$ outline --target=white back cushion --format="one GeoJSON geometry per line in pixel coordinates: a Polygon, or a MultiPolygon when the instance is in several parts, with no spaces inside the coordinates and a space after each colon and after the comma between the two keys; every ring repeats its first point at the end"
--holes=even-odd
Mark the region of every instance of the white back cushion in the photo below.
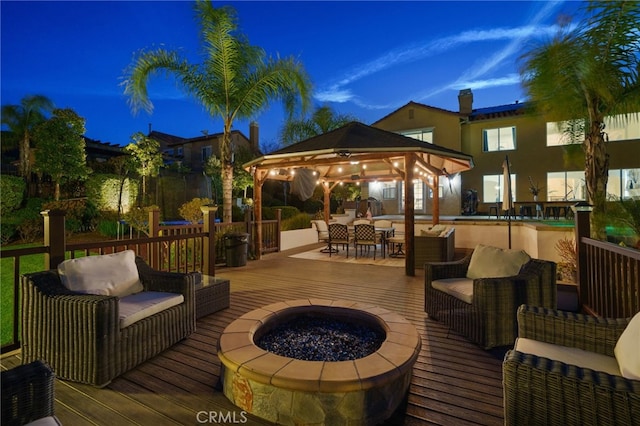
{"type": "Polygon", "coordinates": [[[77,292],[88,294],[117,296],[121,297],[142,291],[143,289],[135,262],[135,254],[131,249],[121,252],[107,255],[89,256],[81,258],[67,260],[58,265],[58,270],[62,283],[67,289],[77,292]]]}
{"type": "Polygon", "coordinates": [[[467,278],[475,279],[480,278],[487,278],[508,277],[517,275],[523,265],[530,261],[530,257],[524,250],[510,250],[479,244],[474,250],[472,255],[467,273],[467,278]]]}
{"type": "Polygon", "coordinates": [[[636,313],[619,338],[614,349],[614,353],[623,377],[634,380],[640,380],[640,312],[636,313]]]}

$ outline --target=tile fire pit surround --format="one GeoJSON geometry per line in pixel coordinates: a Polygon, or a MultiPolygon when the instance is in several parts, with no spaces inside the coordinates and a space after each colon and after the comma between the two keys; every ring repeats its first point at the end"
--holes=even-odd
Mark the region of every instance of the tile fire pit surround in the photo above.
{"type": "Polygon", "coordinates": [[[240,409],[270,421],[285,425],[374,425],[390,417],[403,400],[408,390],[414,365],[421,347],[421,339],[415,327],[400,315],[377,306],[341,300],[301,299],[275,303],[246,313],[228,325],[220,336],[218,347],[218,356],[221,362],[221,380],[225,396],[240,409]],[[266,351],[255,345],[254,341],[274,327],[299,315],[319,315],[366,324],[383,330],[386,334],[385,340],[377,351],[363,358],[347,361],[306,361],[280,356],[266,351]]]}

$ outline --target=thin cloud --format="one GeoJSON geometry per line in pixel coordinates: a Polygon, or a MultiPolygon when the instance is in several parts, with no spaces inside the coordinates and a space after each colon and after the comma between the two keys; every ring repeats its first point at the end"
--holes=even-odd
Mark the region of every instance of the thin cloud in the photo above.
{"type": "MultiPolygon", "coordinates": [[[[359,80],[392,67],[424,59],[457,48],[461,45],[481,42],[509,40],[507,46],[494,54],[486,60],[472,67],[452,83],[421,96],[424,99],[451,88],[470,83],[493,70],[519,50],[524,40],[533,37],[544,37],[556,34],[559,28],[557,25],[539,25],[539,22],[549,16],[560,2],[547,2],[532,20],[529,25],[511,28],[498,28],[482,30],[469,30],[456,35],[446,37],[393,50],[371,61],[356,67],[316,94],[316,99],[326,102],[334,102],[338,103],[353,102],[360,106],[371,109],[388,107],[379,105],[367,105],[352,92],[344,87],[359,80]]],[[[505,77],[476,81],[476,88],[515,84],[520,80],[515,81],[514,74],[505,77]]]]}

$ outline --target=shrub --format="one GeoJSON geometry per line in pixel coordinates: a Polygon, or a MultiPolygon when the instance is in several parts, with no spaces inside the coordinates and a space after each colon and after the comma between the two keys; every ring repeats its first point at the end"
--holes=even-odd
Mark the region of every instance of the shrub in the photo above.
{"type": "MultiPolygon", "coordinates": [[[[281,219],[283,220],[292,218],[296,216],[301,212],[298,208],[291,206],[273,206],[272,209],[274,210],[279,209],[283,210],[281,212],[281,219]]],[[[274,218],[275,220],[275,216],[274,214],[274,218]]]]}
{"type": "Polygon", "coordinates": [[[206,198],[193,198],[192,200],[184,204],[180,207],[178,211],[180,216],[184,219],[188,221],[193,224],[197,223],[203,219],[203,214],[201,208],[202,206],[212,204],[213,200],[206,198]]]}
{"type": "MultiPolygon", "coordinates": [[[[118,212],[118,199],[120,195],[120,184],[121,180],[120,176],[112,174],[92,174],[86,182],[86,196],[95,203],[97,210],[118,212]]],[[[134,205],[138,192],[138,180],[127,178],[122,188],[122,209],[125,213],[134,205]]]]}
{"type": "Polygon", "coordinates": [[[17,228],[16,225],[3,222],[0,226],[0,244],[3,245],[7,244],[12,241],[16,233],[17,228]]]}
{"type": "Polygon", "coordinates": [[[118,222],[115,220],[109,220],[103,219],[98,221],[97,226],[97,230],[100,235],[111,238],[116,238],[118,235],[118,222]]]}
{"type": "Polygon", "coordinates": [[[3,194],[0,198],[0,214],[4,215],[13,211],[19,208],[23,201],[26,188],[26,182],[20,177],[5,175],[0,175],[0,194],[3,194]]]}
{"type": "Polygon", "coordinates": [[[139,232],[143,232],[145,235],[150,236],[150,230],[148,221],[149,217],[149,211],[156,209],[160,210],[158,206],[153,205],[146,207],[139,207],[133,208],[125,215],[125,219],[128,224],[134,229],[139,232]]]}
{"type": "Polygon", "coordinates": [[[297,229],[305,229],[311,227],[311,216],[306,213],[300,213],[296,215],[281,222],[281,227],[282,231],[292,230],[297,229]]]}
{"type": "Polygon", "coordinates": [[[36,241],[39,237],[43,235],[43,220],[39,218],[37,219],[26,219],[20,223],[17,228],[19,233],[20,237],[23,241],[28,243],[36,241]]]}

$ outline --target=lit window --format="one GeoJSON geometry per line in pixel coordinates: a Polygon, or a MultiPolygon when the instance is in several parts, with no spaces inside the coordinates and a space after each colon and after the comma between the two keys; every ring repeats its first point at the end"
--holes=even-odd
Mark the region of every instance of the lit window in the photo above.
{"type": "Polygon", "coordinates": [[[636,113],[625,116],[626,115],[619,115],[611,117],[606,117],[604,121],[605,123],[605,131],[609,137],[609,141],[618,141],[634,139],[640,139],[640,113],[636,113]]]}
{"type": "Polygon", "coordinates": [[[566,145],[574,143],[582,143],[584,140],[584,120],[568,120],[570,121],[554,122],[546,122],[547,136],[547,146],[555,146],[566,145]]]}
{"type": "Polygon", "coordinates": [[[561,172],[551,172],[547,173],[547,201],[586,200],[586,187],[584,171],[563,171],[561,172]]]}
{"type": "Polygon", "coordinates": [[[409,137],[428,143],[433,144],[433,128],[426,128],[424,129],[420,129],[403,132],[400,133],[404,136],[409,137]]]}
{"type": "MultiPolygon", "coordinates": [[[[422,181],[416,180],[414,183],[414,210],[418,211],[422,211],[424,208],[424,185],[422,181]]],[[[404,210],[405,200],[404,182],[400,182],[402,196],[401,199],[401,209],[404,210]]]]}
{"type": "MultiPolygon", "coordinates": [[[[483,176],[483,203],[493,203],[502,202],[503,196],[504,181],[502,173],[497,175],[487,175],[483,176]]],[[[516,178],[515,174],[511,174],[511,185],[512,201],[516,201],[515,189],[516,187],[516,178]]]]}
{"type": "Polygon", "coordinates": [[[397,197],[397,188],[395,182],[393,183],[384,183],[382,189],[382,198],[386,200],[396,199],[397,197]]]}
{"type": "Polygon", "coordinates": [[[516,127],[510,127],[487,129],[483,130],[483,151],[488,152],[496,151],[513,150],[515,149],[516,133],[516,127]]]}
{"type": "Polygon", "coordinates": [[[607,196],[614,196],[617,198],[628,198],[640,196],[640,169],[637,168],[633,169],[610,169],[608,178],[607,191],[607,196]]]}

